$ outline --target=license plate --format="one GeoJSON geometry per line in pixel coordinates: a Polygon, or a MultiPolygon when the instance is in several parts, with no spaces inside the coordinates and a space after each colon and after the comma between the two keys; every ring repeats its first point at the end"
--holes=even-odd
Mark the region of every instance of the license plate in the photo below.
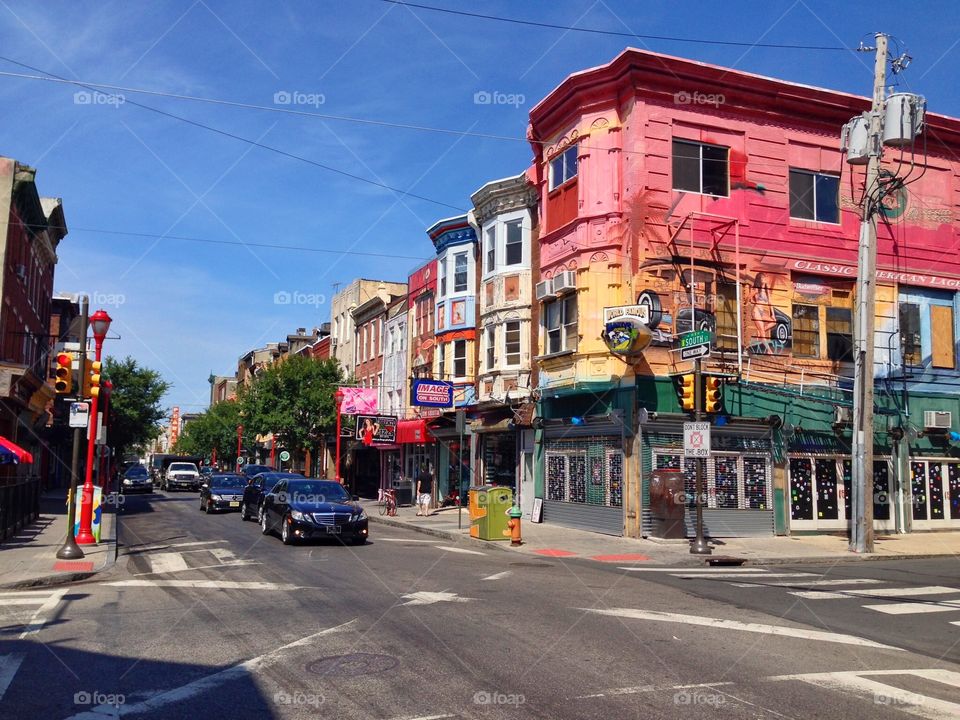
{"type": "Polygon", "coordinates": [[[341,528],[338,526],[326,526],[325,529],[328,534],[340,534],[341,528]]]}
{"type": "Polygon", "coordinates": [[[230,507],[239,507],[240,503],[239,501],[231,501],[229,504],[230,507]]]}

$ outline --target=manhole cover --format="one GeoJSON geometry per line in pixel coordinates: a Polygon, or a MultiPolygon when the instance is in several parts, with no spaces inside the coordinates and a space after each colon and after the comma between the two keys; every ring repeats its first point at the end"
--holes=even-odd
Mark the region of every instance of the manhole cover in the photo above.
{"type": "Polygon", "coordinates": [[[355,676],[381,673],[395,668],[398,664],[397,658],[388,655],[364,653],[355,653],[345,655],[322,658],[306,665],[306,671],[323,676],[355,676]]]}
{"type": "Polygon", "coordinates": [[[553,567],[552,563],[523,562],[511,562],[510,565],[514,567],[536,568],[540,568],[553,567]]]}

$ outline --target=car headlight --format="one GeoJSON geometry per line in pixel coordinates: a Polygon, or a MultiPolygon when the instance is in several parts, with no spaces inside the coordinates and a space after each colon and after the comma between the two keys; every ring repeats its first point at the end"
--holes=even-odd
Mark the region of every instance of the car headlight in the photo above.
{"type": "Polygon", "coordinates": [[[367,514],[362,508],[359,512],[354,514],[352,520],[357,521],[367,519],[367,514]]]}
{"type": "Polygon", "coordinates": [[[291,510],[290,514],[292,519],[299,521],[304,521],[308,519],[306,514],[298,510],[291,510]]]}
{"type": "Polygon", "coordinates": [[[222,501],[223,499],[222,495],[212,494],[211,497],[214,501],[222,501]]]}
{"type": "Polygon", "coordinates": [[[123,482],[123,484],[127,485],[132,484],[132,481],[129,479],[124,479],[123,482]]]}

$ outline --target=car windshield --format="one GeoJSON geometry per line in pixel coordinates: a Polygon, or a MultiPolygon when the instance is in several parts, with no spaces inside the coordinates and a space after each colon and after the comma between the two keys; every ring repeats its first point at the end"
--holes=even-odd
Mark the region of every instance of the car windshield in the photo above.
{"type": "Polygon", "coordinates": [[[264,465],[249,465],[244,469],[244,473],[249,476],[253,476],[265,472],[269,472],[275,470],[272,467],[264,465]]]}
{"type": "Polygon", "coordinates": [[[245,486],[245,479],[236,475],[215,475],[211,477],[209,482],[211,487],[226,488],[237,488],[245,486]]]}
{"type": "Polygon", "coordinates": [[[171,463],[169,467],[170,471],[186,471],[197,472],[197,467],[192,463],[185,463],[179,462],[177,463],[171,463]]]}
{"type": "Polygon", "coordinates": [[[144,476],[147,475],[147,470],[142,466],[136,466],[128,469],[125,474],[128,477],[144,476]]]}
{"type": "Polygon", "coordinates": [[[350,500],[350,496],[339,483],[327,481],[289,481],[287,489],[292,502],[320,503],[327,502],[344,502],[350,500]]]}

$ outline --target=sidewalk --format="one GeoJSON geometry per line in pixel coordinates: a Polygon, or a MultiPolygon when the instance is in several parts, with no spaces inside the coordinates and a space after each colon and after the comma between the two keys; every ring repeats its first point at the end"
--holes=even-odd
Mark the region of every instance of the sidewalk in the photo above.
{"type": "MultiPolygon", "coordinates": [[[[462,527],[458,527],[458,510],[454,508],[437,509],[428,517],[416,517],[416,507],[400,507],[396,517],[381,517],[376,501],[363,501],[370,521],[381,526],[396,526],[482,548],[488,548],[541,557],[578,558],[610,563],[631,564],[637,563],[672,566],[701,566],[712,558],[735,558],[751,565],[764,565],[892,559],[911,559],[960,555],[960,532],[931,532],[876,537],[874,554],[858,555],[849,551],[847,537],[840,535],[817,535],[753,538],[720,538],[710,542],[714,553],[707,557],[690,555],[688,541],[664,541],[616,537],[548,524],[539,524],[524,520],[522,526],[523,546],[511,547],[509,541],[497,542],[477,540],[469,536],[470,518],[466,507],[462,511],[462,527]]],[[[371,539],[376,542],[377,530],[372,528],[371,539]]]]}
{"type": "Polygon", "coordinates": [[[86,557],[73,561],[64,561],[56,559],[56,553],[66,538],[66,489],[45,492],[40,501],[40,516],[36,522],[20,531],[17,535],[0,544],[0,589],[15,589],[59,585],[88,578],[112,566],[117,558],[115,505],[110,504],[103,505],[101,542],[95,545],[80,546],[86,557]]]}

